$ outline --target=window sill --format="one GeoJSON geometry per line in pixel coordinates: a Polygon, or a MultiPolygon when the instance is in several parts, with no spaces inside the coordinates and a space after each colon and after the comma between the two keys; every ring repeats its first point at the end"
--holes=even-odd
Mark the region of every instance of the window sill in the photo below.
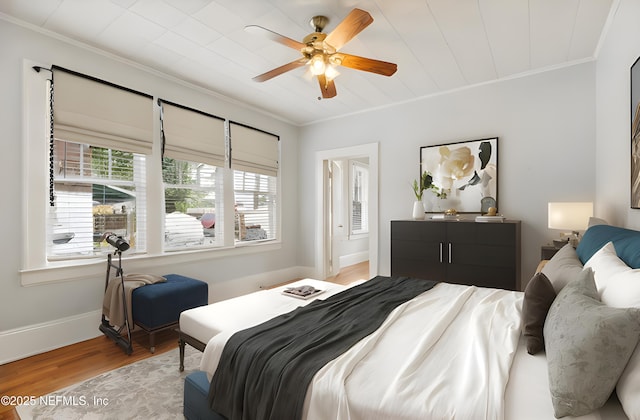
{"type": "Polygon", "coordinates": [[[366,239],[369,237],[369,233],[368,232],[364,233],[350,234],[349,239],[350,240],[359,240],[366,239]]]}
{"type": "MultiPolygon", "coordinates": [[[[185,251],[175,251],[152,255],[147,254],[127,256],[123,254],[123,267],[126,272],[144,272],[151,267],[155,269],[166,266],[223,257],[271,251],[281,249],[281,241],[269,241],[268,243],[238,244],[234,247],[185,251]]],[[[99,278],[103,281],[105,280],[105,268],[107,256],[84,260],[51,262],[44,267],[25,269],[20,272],[22,286],[27,287],[48,284],[99,278]]]]}

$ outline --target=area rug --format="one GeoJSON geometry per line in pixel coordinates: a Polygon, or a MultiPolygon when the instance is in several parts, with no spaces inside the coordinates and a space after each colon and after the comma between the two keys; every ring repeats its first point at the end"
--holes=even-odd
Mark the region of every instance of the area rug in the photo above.
{"type": "Polygon", "coordinates": [[[191,372],[198,369],[202,353],[186,345],[185,370],[179,373],[179,354],[177,349],[130,364],[33,400],[33,404],[16,407],[21,420],[36,419],[62,419],[66,420],[79,419],[85,420],[100,419],[183,419],[183,402],[184,378],[191,372]]]}

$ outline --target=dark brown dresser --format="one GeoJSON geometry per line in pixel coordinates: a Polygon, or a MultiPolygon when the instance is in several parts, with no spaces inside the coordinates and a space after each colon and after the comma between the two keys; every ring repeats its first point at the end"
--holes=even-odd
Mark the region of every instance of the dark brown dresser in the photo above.
{"type": "Polygon", "coordinates": [[[520,290],[521,232],[521,221],[507,220],[501,223],[483,223],[472,220],[427,220],[423,221],[405,220],[391,221],[391,276],[408,276],[460,284],[464,284],[513,290],[520,290]]]}

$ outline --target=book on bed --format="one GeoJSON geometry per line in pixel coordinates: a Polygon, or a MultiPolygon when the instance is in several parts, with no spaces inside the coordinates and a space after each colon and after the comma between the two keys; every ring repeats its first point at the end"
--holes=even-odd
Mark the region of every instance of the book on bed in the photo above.
{"type": "Polygon", "coordinates": [[[303,285],[296,287],[289,287],[282,291],[282,294],[293,297],[301,299],[308,299],[317,295],[323,292],[323,290],[314,288],[313,286],[307,285],[303,285]]]}

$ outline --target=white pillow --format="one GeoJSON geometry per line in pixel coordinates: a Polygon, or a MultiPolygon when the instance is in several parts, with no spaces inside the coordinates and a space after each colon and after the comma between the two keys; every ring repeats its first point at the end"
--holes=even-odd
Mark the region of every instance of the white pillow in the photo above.
{"type": "Polygon", "coordinates": [[[616,392],[619,400],[627,416],[632,420],[640,420],[640,345],[638,345],[633,353],[617,383],[616,388],[616,392]]]}
{"type": "MultiPolygon", "coordinates": [[[[632,269],[616,256],[614,245],[610,241],[590,258],[585,265],[591,267],[594,271],[596,285],[602,302],[609,306],[618,307],[640,307],[640,269],[632,269]]],[[[616,386],[617,395],[626,414],[631,420],[640,420],[640,361],[640,345],[638,345],[625,368],[616,386]]]]}
{"type": "Polygon", "coordinates": [[[599,292],[602,302],[609,306],[621,308],[635,307],[640,309],[640,269],[629,269],[622,272],[615,274],[610,278],[605,280],[603,285],[599,292]]]}
{"type": "Polygon", "coordinates": [[[601,298],[602,297],[602,293],[611,278],[617,274],[622,273],[631,269],[617,256],[615,248],[612,242],[608,242],[587,261],[584,266],[589,267],[593,270],[595,279],[596,287],[601,298]]]}

